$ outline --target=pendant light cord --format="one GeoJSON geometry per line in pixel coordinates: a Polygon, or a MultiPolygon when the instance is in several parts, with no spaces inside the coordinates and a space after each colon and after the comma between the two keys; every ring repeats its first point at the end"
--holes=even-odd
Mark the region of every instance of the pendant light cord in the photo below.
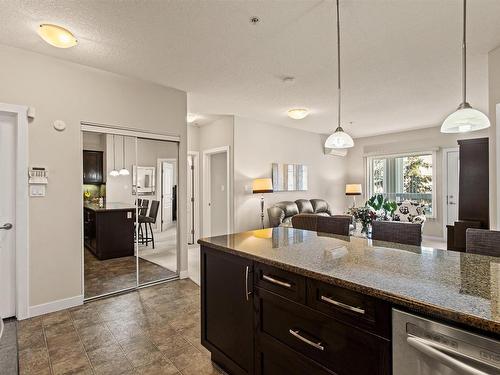
{"type": "Polygon", "coordinates": [[[341,78],[340,55],[340,27],[339,4],[339,0],[336,0],[337,34],[337,80],[338,86],[337,84],[338,98],[338,127],[341,127],[340,121],[341,119],[341,78]]]}
{"type": "Polygon", "coordinates": [[[466,4],[466,0],[463,0],[463,30],[462,51],[462,88],[463,104],[467,103],[466,102],[466,84],[467,86],[466,79],[466,12],[467,8],[466,4]]]}
{"type": "Polygon", "coordinates": [[[122,162],[123,169],[125,169],[125,138],[126,137],[122,136],[123,141],[122,144],[123,155],[122,162]]]}
{"type": "Polygon", "coordinates": [[[115,135],[113,135],[113,170],[116,170],[116,161],[115,144],[115,135]]]}

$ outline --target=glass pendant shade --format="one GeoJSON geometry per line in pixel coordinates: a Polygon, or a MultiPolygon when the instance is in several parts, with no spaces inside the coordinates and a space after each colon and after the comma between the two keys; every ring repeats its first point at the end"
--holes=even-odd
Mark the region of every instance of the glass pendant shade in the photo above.
{"type": "Polygon", "coordinates": [[[114,169],[110,172],[110,176],[111,176],[115,177],[119,175],[119,171],[118,171],[115,169],[114,169]]]}
{"type": "Polygon", "coordinates": [[[441,133],[461,133],[475,131],[488,128],[490,127],[490,122],[488,117],[480,111],[473,108],[467,103],[460,106],[458,110],[449,115],[442,124],[441,129],[441,133]]]}
{"type": "Polygon", "coordinates": [[[130,173],[126,168],[122,168],[118,173],[120,174],[118,175],[122,175],[126,176],[131,174],[130,173]]]}
{"type": "Polygon", "coordinates": [[[329,136],[325,142],[325,147],[330,148],[339,149],[350,148],[354,146],[354,142],[351,136],[348,134],[339,126],[334,133],[329,136]]]}

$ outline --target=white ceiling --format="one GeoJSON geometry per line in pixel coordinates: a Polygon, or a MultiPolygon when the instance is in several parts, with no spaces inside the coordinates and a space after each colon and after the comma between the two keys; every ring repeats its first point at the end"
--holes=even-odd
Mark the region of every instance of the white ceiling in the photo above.
{"type": "MultiPolygon", "coordinates": [[[[0,16],[0,43],[27,49],[115,72],[144,79],[184,90],[189,93],[189,112],[208,114],[233,114],[321,133],[327,133],[335,128],[336,104],[334,1],[196,1],[36,0],[2,0],[0,16]],[[59,50],[44,43],[34,32],[40,22],[56,23],[72,29],[79,41],[78,47],[67,50],[59,50]],[[305,106],[311,110],[310,117],[300,121],[288,119],[285,112],[288,108],[305,106]],[[282,83],[281,76],[297,77],[292,85],[282,83]],[[255,26],[249,23],[250,16],[259,16],[262,22],[255,26]]],[[[357,137],[439,124],[460,102],[461,0],[341,0],[341,16],[343,47],[343,118],[347,130],[357,137]]],[[[469,102],[483,110],[487,111],[487,53],[500,44],[500,0],[475,0],[469,2],[469,102]]]]}

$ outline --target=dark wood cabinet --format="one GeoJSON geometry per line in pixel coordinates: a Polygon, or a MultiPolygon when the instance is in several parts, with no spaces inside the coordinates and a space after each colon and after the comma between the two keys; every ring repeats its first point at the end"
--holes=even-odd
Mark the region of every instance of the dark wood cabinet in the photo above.
{"type": "Polygon", "coordinates": [[[84,244],[98,259],[102,260],[130,256],[134,256],[134,219],[135,209],[131,208],[119,210],[93,209],[84,207],[84,244]]]}
{"type": "Polygon", "coordinates": [[[104,184],[103,163],[103,152],[99,151],[83,150],[83,184],[104,184]]]}
{"type": "Polygon", "coordinates": [[[340,287],[331,285],[291,272],[205,246],[201,246],[201,305],[202,343],[211,353],[213,360],[230,374],[289,375],[300,374],[337,375],[364,374],[382,375],[391,374],[391,307],[389,303],[340,287]]]}
{"type": "Polygon", "coordinates": [[[212,359],[229,373],[234,375],[253,374],[254,354],[253,296],[252,291],[253,263],[246,259],[201,246],[201,311],[202,319],[201,323],[202,333],[201,343],[212,352],[212,359]]]}
{"type": "Polygon", "coordinates": [[[459,180],[458,221],[451,225],[447,225],[447,249],[462,252],[466,251],[466,232],[468,228],[476,228],[489,229],[489,138],[478,138],[474,139],[459,140],[459,180]]]}

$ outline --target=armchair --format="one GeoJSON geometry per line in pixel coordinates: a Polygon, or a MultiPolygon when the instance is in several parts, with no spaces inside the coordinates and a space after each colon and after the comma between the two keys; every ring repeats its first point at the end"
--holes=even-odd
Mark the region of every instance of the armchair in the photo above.
{"type": "Polygon", "coordinates": [[[425,212],[425,208],[423,204],[406,200],[397,204],[397,208],[393,215],[393,221],[408,222],[417,224],[421,224],[422,228],[426,220],[425,212]]]}

